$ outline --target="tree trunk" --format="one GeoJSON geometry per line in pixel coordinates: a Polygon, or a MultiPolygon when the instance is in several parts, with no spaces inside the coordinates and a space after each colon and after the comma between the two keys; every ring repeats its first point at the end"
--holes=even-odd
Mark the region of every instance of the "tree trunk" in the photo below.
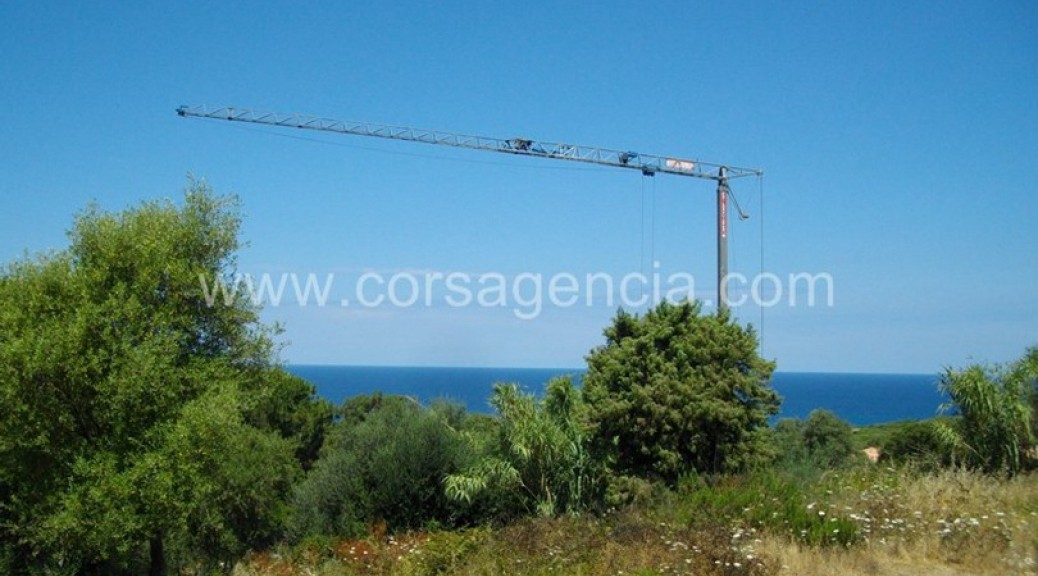
{"type": "Polygon", "coordinates": [[[167,568],[165,558],[163,541],[161,535],[154,535],[150,541],[150,563],[148,576],[165,576],[167,572],[167,568]]]}

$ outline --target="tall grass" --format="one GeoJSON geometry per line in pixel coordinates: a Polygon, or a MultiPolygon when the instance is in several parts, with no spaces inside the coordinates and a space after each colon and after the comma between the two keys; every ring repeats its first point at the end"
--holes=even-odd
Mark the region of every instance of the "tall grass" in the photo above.
{"type": "Polygon", "coordinates": [[[327,542],[321,547],[255,554],[234,568],[238,576],[344,575],[375,574],[414,576],[438,574],[482,575],[487,574],[661,575],[665,574],[748,575],[792,574],[797,576],[871,574],[1038,574],[1038,475],[1027,474],[1006,480],[960,470],[924,474],[911,469],[864,466],[825,474],[812,484],[799,484],[773,472],[715,479],[687,479],[677,490],[664,492],[635,506],[597,516],[526,519],[503,527],[373,536],[357,541],[327,542]]]}
{"type": "Polygon", "coordinates": [[[816,486],[815,491],[820,497],[819,504],[831,514],[841,514],[854,521],[862,537],[859,543],[836,552],[816,547],[797,546],[787,538],[770,538],[761,550],[792,574],[814,575],[869,574],[1015,574],[1038,573],[1038,476],[1028,475],[1006,480],[963,470],[946,470],[932,474],[918,474],[906,469],[880,468],[860,468],[843,474],[830,475],[816,486]]]}

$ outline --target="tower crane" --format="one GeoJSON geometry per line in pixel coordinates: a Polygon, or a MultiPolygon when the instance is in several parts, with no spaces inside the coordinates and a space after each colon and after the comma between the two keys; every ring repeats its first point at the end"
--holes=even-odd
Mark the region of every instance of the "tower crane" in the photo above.
{"type": "Polygon", "coordinates": [[[541,141],[520,137],[505,139],[372,123],[341,120],[290,113],[262,112],[249,109],[226,107],[182,106],[176,109],[178,116],[218,119],[275,126],[424,143],[542,158],[565,160],[639,170],[646,176],[653,176],[658,173],[706,179],[716,181],[717,225],[717,261],[718,309],[728,308],[727,280],[728,273],[728,200],[731,196],[740,217],[746,218],[730,190],[728,183],[731,179],[749,176],[759,176],[763,173],[760,169],[743,168],[682,158],[579,145],[541,141]]]}

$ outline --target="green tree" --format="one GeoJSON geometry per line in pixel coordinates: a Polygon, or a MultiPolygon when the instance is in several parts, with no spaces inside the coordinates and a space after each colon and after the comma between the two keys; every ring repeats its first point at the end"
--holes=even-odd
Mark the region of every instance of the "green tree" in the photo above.
{"type": "MultiPolygon", "coordinates": [[[[445,482],[447,495],[456,500],[470,502],[489,493],[492,498],[515,498],[514,505],[519,510],[535,512],[539,515],[550,516],[564,512],[576,512],[586,509],[597,495],[597,467],[588,450],[588,440],[583,423],[583,402],[570,377],[553,378],[547,385],[544,399],[538,399],[531,394],[522,392],[516,384],[496,384],[490,401],[500,419],[499,443],[489,445],[480,460],[466,470],[447,477],[445,482]]],[[[506,511],[511,508],[507,503],[499,508],[506,511]]]]}
{"type": "Polygon", "coordinates": [[[780,400],[768,383],[775,365],[759,357],[754,329],[737,325],[727,312],[703,316],[700,303],[662,303],[641,317],[620,311],[605,332],[606,343],[590,352],[583,390],[597,450],[608,457],[617,473],[661,479],[673,484],[684,471],[711,473],[741,469],[767,454],[767,419],[777,412],[780,400]]]}
{"type": "Polygon", "coordinates": [[[796,463],[806,461],[809,457],[804,441],[803,432],[804,422],[796,418],[781,418],[775,424],[773,429],[772,440],[775,446],[775,455],[780,462],[796,463]]]}
{"type": "Polygon", "coordinates": [[[459,511],[447,498],[442,487],[443,477],[456,472],[468,463],[469,451],[459,432],[450,426],[447,416],[460,417],[455,408],[439,405],[427,409],[408,397],[376,394],[352,398],[344,404],[342,412],[346,415],[329,433],[320,459],[293,494],[293,516],[288,536],[294,541],[310,536],[362,536],[370,524],[384,522],[389,530],[420,528],[430,524],[451,524],[459,511]]]}
{"type": "Polygon", "coordinates": [[[327,409],[314,400],[312,387],[286,374],[276,363],[272,331],[258,322],[258,309],[243,297],[209,306],[200,280],[229,282],[234,269],[240,221],[235,200],[215,196],[204,183],[191,182],[182,206],[154,201],[113,215],[92,207],[75,218],[69,249],[17,261],[0,270],[0,439],[0,557],[4,573],[165,573],[171,561],[197,566],[229,558],[251,546],[269,542],[280,528],[282,502],[299,467],[294,455],[304,456],[319,439],[327,409]]]}
{"type": "Polygon", "coordinates": [[[852,426],[846,421],[841,419],[831,411],[823,409],[816,409],[810,413],[804,423],[801,431],[805,448],[808,455],[817,465],[824,467],[834,467],[845,463],[854,451],[852,426]]]}
{"type": "Polygon", "coordinates": [[[988,367],[975,364],[961,370],[947,369],[941,377],[940,386],[950,399],[941,409],[946,412],[958,412],[958,418],[951,424],[940,421],[935,424],[937,432],[944,443],[952,447],[964,464],[994,473],[1001,472],[1013,474],[1033,464],[1033,458],[1028,455],[1035,443],[1032,403],[1038,372],[1038,347],[1031,347],[1021,359],[1007,366],[988,367]]]}

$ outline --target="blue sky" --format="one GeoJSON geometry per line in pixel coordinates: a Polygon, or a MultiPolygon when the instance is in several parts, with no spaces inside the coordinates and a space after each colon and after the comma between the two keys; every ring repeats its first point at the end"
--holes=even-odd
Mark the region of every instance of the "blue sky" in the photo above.
{"type": "MultiPolygon", "coordinates": [[[[11,2],[0,5],[0,168],[0,260],[65,246],[72,214],[92,201],[115,211],[151,198],[179,198],[190,173],[242,199],[246,218],[240,268],[251,273],[335,274],[333,303],[350,294],[359,274],[427,271],[540,275],[642,272],[657,259],[662,273],[687,272],[695,277],[697,293],[710,298],[714,281],[714,199],[712,182],[483,153],[335,135],[300,138],[296,132],[176,117],[181,104],[227,105],[388,123],[507,138],[517,136],[671,155],[765,169],[763,187],[752,178],[733,182],[734,193],[752,219],[732,224],[732,270],[747,274],[829,273],[834,279],[834,306],[740,306],[737,318],[762,328],[764,354],[789,371],[929,372],[974,361],[1009,361],[1038,341],[1038,161],[1038,8],[1032,2],[688,2],[654,3],[329,2],[244,4],[11,2]]],[[[265,310],[264,319],[284,323],[285,360],[300,363],[579,367],[616,310],[608,305],[548,306],[533,320],[518,319],[512,307],[306,307],[284,302],[265,310]]]]}

